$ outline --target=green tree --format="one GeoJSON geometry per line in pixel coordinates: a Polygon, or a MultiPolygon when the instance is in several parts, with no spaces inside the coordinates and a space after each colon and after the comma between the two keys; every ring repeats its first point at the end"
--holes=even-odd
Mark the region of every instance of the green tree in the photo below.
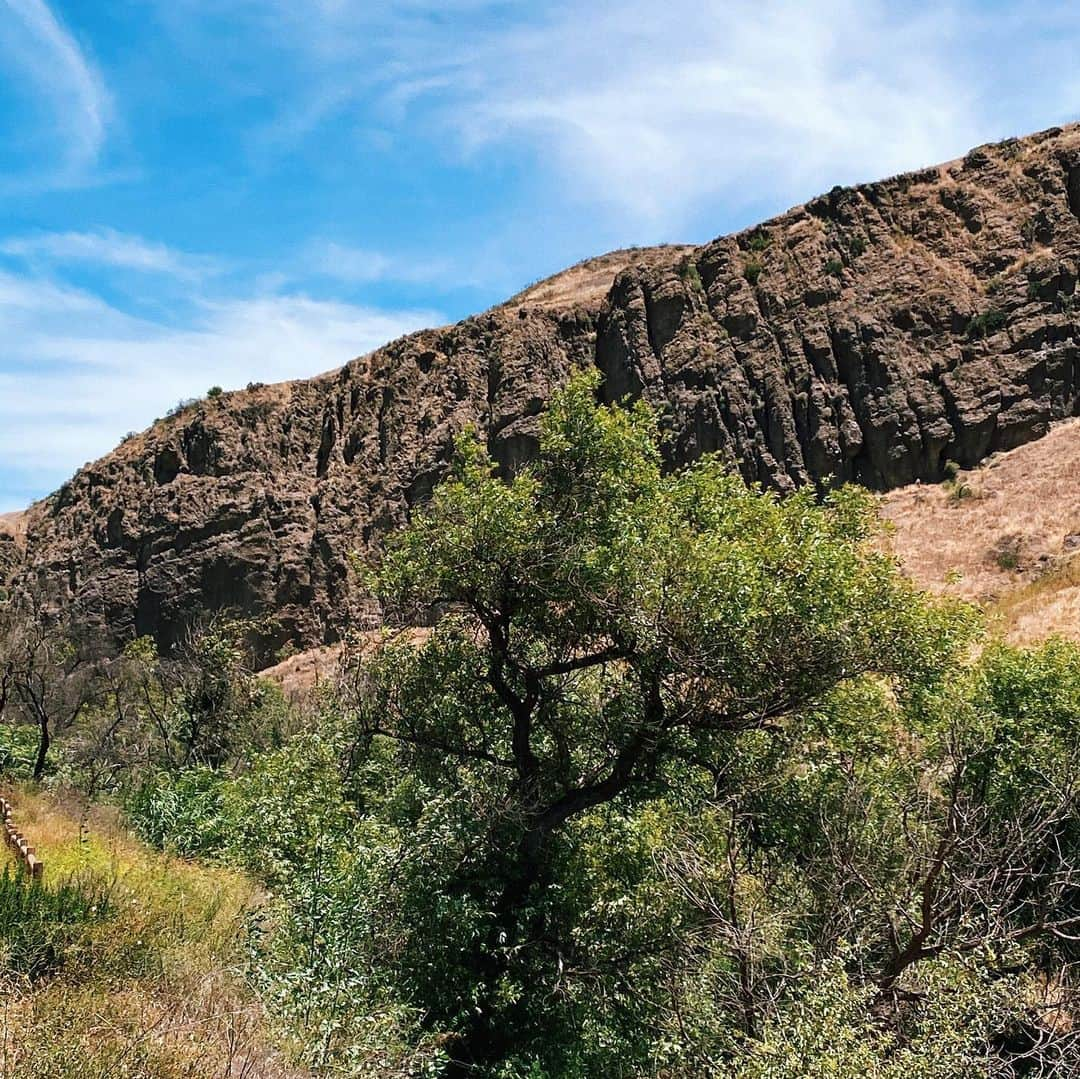
{"type": "Polygon", "coordinates": [[[79,634],[34,603],[0,609],[0,718],[20,724],[32,724],[37,729],[37,747],[31,774],[35,781],[43,779],[50,762],[50,751],[57,735],[70,729],[91,705],[97,692],[101,661],[85,634],[79,634]]]}
{"type": "MultiPolygon", "coordinates": [[[[431,1024],[455,1035],[449,1051],[461,1068],[491,1072],[510,1059],[542,1061],[555,1074],[572,1074],[584,1011],[574,1007],[567,970],[598,983],[620,963],[619,949],[596,949],[581,927],[580,884],[564,878],[583,827],[599,813],[612,820],[669,793],[688,776],[723,777],[739,732],[779,733],[838,686],[873,672],[900,692],[937,678],[971,634],[971,617],[960,608],[931,605],[871,546],[877,521],[869,495],[842,489],[819,504],[807,490],[784,499],[747,487],[712,457],[675,473],[663,470],[655,418],[645,406],[597,408],[594,375],[582,374],[557,396],[543,421],[539,460],[507,483],[496,478],[493,463],[474,434],[459,438],[453,473],[388,550],[376,577],[387,614],[408,625],[438,615],[430,636],[391,643],[360,662],[355,680],[360,762],[367,746],[390,741],[400,770],[440,796],[446,838],[426,873],[425,941],[443,960],[405,988],[431,1024]],[[431,920],[436,889],[453,898],[468,930],[458,934],[431,920]]],[[[634,1028],[642,1004],[609,1002],[634,1028]]],[[[422,887],[411,898],[415,909],[425,901],[422,887]]],[[[431,815],[414,803],[415,821],[431,815]]]]}

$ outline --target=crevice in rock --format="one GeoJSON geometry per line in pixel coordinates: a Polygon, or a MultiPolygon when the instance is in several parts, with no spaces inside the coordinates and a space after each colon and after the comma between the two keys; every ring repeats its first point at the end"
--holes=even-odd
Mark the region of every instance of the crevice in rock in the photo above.
{"type": "Polygon", "coordinates": [[[1080,161],[1067,168],[1065,182],[1068,207],[1075,218],[1080,222],[1080,161]]]}

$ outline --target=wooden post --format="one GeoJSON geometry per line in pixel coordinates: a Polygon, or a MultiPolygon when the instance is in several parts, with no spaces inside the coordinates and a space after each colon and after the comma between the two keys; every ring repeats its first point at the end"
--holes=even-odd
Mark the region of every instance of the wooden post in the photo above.
{"type": "Polygon", "coordinates": [[[12,847],[24,864],[32,880],[40,881],[43,876],[44,864],[36,855],[36,850],[14,825],[12,818],[12,806],[4,799],[0,797],[0,819],[2,819],[4,835],[8,845],[12,847]]]}

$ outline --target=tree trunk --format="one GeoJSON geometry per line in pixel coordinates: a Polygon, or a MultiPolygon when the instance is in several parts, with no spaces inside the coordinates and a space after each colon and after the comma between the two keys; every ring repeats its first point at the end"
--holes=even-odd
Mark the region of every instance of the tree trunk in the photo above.
{"type": "Polygon", "coordinates": [[[42,716],[39,721],[39,740],[37,754],[33,771],[33,778],[35,782],[40,781],[43,777],[46,765],[48,752],[51,744],[48,719],[42,716]]]}
{"type": "Polygon", "coordinates": [[[503,952],[507,946],[521,941],[527,932],[533,937],[540,936],[538,925],[523,925],[523,911],[544,876],[553,829],[535,824],[526,830],[518,845],[512,872],[493,906],[494,919],[490,930],[475,957],[476,968],[483,982],[483,993],[473,1020],[454,1048],[452,1062],[446,1074],[448,1079],[463,1079],[476,1074],[506,1058],[519,1043],[517,1036],[521,1026],[528,1023],[529,1016],[514,1014],[514,1007],[499,1006],[494,1002],[500,983],[510,966],[503,952]]]}

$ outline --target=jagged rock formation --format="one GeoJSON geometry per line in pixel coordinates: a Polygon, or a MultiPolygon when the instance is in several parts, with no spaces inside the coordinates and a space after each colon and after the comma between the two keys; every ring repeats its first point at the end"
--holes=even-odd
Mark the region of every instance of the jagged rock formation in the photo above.
{"type": "Polygon", "coordinates": [[[871,184],[835,190],[756,228],[697,247],[620,252],[581,265],[457,326],[413,334],[318,378],[229,394],[199,403],[135,436],[32,509],[19,585],[102,623],[115,638],[153,632],[167,646],[198,610],[228,607],[274,616],[278,625],[264,637],[267,656],[286,641],[304,647],[331,641],[365,610],[351,583],[346,555],[372,547],[426,497],[444,469],[454,434],[469,422],[482,428],[500,465],[510,472],[536,450],[537,419],[552,391],[575,366],[599,365],[607,398],[641,394],[663,410],[675,461],[720,451],[748,478],[781,487],[854,480],[880,489],[940,477],[949,458],[964,466],[1044,434],[1053,421],[1080,411],[1076,294],[1080,249],[1080,128],[1073,126],[977,149],[957,162],[871,184]]]}
{"type": "Polygon", "coordinates": [[[13,537],[4,533],[0,533],[0,588],[6,596],[4,584],[16,571],[21,560],[22,553],[13,537]]]}
{"type": "Polygon", "coordinates": [[[6,596],[6,584],[15,573],[22,561],[24,544],[24,527],[25,515],[21,513],[0,514],[0,591],[6,596]]]}

